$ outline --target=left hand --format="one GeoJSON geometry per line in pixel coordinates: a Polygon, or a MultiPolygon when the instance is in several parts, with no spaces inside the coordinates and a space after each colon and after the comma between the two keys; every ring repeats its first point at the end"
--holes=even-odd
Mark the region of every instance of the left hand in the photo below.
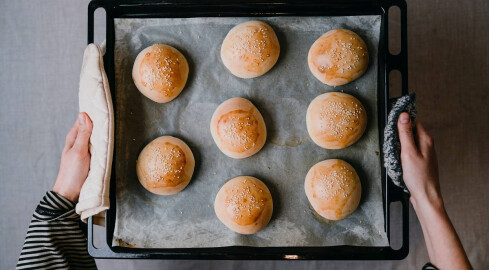
{"type": "Polygon", "coordinates": [[[89,116],[85,113],[80,113],[77,120],[67,135],[66,140],[61,159],[59,172],[54,186],[53,191],[62,196],[77,203],[81,188],[88,175],[90,164],[89,140],[92,132],[92,122],[89,116]]]}
{"type": "Polygon", "coordinates": [[[401,146],[401,160],[403,172],[403,179],[411,195],[410,199],[416,209],[420,207],[426,207],[426,204],[435,204],[440,207],[443,204],[441,196],[438,173],[438,164],[433,139],[425,130],[420,121],[416,121],[416,134],[413,133],[412,123],[409,115],[405,112],[401,113],[397,124],[401,146]]]}

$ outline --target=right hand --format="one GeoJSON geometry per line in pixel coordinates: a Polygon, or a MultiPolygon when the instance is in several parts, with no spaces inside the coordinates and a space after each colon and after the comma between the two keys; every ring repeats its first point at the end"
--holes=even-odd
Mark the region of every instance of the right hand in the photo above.
{"type": "Polygon", "coordinates": [[[415,207],[417,203],[425,202],[434,203],[442,203],[439,183],[437,159],[433,139],[425,130],[419,121],[416,121],[416,136],[413,134],[412,123],[408,113],[404,112],[400,114],[397,125],[401,146],[401,160],[403,172],[403,180],[411,194],[411,201],[415,207]]]}

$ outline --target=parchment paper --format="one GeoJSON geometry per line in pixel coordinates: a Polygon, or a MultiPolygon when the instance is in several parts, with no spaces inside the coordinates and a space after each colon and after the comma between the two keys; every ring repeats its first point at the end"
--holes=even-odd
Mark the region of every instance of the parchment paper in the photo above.
{"type": "Polygon", "coordinates": [[[239,245],[250,246],[324,246],[337,245],[388,246],[388,241],[384,229],[383,208],[382,204],[377,109],[377,54],[380,26],[380,16],[356,16],[352,17],[332,17],[212,18],[169,19],[116,19],[115,65],[116,85],[116,157],[117,211],[113,245],[129,245],[136,248],[160,248],[213,247],[239,245]],[[326,150],[314,145],[307,133],[305,119],[307,107],[313,98],[327,91],[343,91],[354,95],[365,105],[369,119],[367,130],[357,143],[343,150],[326,150]],[[362,184],[362,198],[359,208],[347,219],[337,222],[329,222],[318,218],[310,207],[304,192],[304,179],[309,168],[319,161],[330,158],[340,158],[350,163],[358,171],[362,184]],[[347,28],[357,33],[366,41],[370,55],[370,64],[365,76],[345,86],[333,88],[323,84],[313,77],[307,66],[307,53],[313,42],[324,33],[334,28],[347,28]],[[195,155],[196,169],[188,187],[177,195],[159,196],[146,191],[138,182],[135,170],[136,160],[143,147],[154,138],[163,135],[173,135],[187,142],[195,155]],[[254,235],[239,235],[226,228],[216,217],[213,208],[214,198],[220,187],[229,179],[241,175],[251,175],[260,179],[270,188],[274,202],[274,212],[268,227],[254,235]],[[211,116],[221,102],[236,96],[248,98],[258,107],[266,122],[268,134],[267,143],[258,154],[244,160],[234,160],[221,153],[213,142],[209,128],[211,116]],[[262,77],[251,79],[241,79],[234,76],[224,67],[220,58],[221,43],[228,31],[237,24],[251,19],[258,19],[269,23],[277,33],[281,47],[280,57],[274,68],[262,77]],[[132,66],[138,52],[154,43],[164,43],[175,47],[183,53],[189,62],[190,72],[186,87],[176,99],[166,104],[158,104],[144,97],[136,88],[131,77],[132,66]]]}

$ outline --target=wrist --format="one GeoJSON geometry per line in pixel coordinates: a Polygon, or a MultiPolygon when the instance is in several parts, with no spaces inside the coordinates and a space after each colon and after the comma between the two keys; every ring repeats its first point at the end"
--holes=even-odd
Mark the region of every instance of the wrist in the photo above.
{"type": "Polygon", "coordinates": [[[444,208],[443,200],[440,191],[434,187],[428,187],[423,190],[425,191],[416,194],[412,194],[410,198],[411,204],[412,202],[413,207],[416,212],[422,211],[424,209],[428,209],[443,210],[444,208]]]}
{"type": "Polygon", "coordinates": [[[63,187],[62,185],[58,185],[58,181],[57,181],[54,186],[52,190],[52,191],[65,198],[71,201],[76,203],[78,200],[79,193],[76,192],[72,190],[70,190],[70,188],[63,187]]]}

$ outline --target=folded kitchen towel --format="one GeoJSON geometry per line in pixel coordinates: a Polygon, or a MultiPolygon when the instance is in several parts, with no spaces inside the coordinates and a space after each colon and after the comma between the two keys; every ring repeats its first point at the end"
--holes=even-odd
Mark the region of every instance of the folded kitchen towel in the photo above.
{"type": "Polygon", "coordinates": [[[93,128],[90,140],[90,151],[91,157],[89,173],[80,193],[79,200],[76,206],[76,212],[80,215],[82,220],[86,223],[88,217],[93,216],[96,224],[103,225],[105,218],[105,210],[109,209],[110,204],[109,197],[109,187],[112,162],[114,125],[112,100],[107,77],[104,70],[102,52],[99,46],[94,44],[89,44],[84,53],[79,86],[79,108],[80,112],[87,112],[93,123],[93,128]]]}
{"type": "Polygon", "coordinates": [[[384,166],[387,171],[388,176],[390,177],[395,185],[401,187],[409,195],[409,191],[405,185],[402,176],[402,170],[400,157],[401,147],[397,127],[397,123],[399,116],[402,112],[407,112],[410,116],[414,127],[416,116],[415,93],[411,93],[401,97],[389,100],[389,112],[386,126],[384,130],[384,141],[383,146],[384,166]]]}

